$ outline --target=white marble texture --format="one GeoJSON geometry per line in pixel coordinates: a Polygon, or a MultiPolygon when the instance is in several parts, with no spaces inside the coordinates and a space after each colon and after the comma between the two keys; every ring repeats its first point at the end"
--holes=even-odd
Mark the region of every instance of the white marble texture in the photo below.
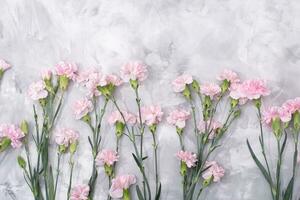
{"type": "MultiPolygon", "coordinates": [[[[80,65],[81,69],[100,65],[105,72],[118,72],[121,65],[130,60],[144,60],[150,67],[150,76],[143,86],[142,98],[145,104],[155,103],[161,104],[166,112],[178,104],[183,103],[183,99],[173,93],[169,84],[179,73],[188,72],[203,82],[215,80],[215,76],[224,68],[231,68],[238,72],[242,78],[250,78],[259,77],[268,80],[273,93],[266,102],[278,104],[289,98],[300,96],[299,80],[300,72],[299,64],[300,54],[300,0],[101,0],[0,0],[0,56],[13,64],[13,69],[6,73],[1,85],[0,96],[0,122],[20,122],[23,118],[32,121],[31,101],[26,97],[26,89],[31,82],[38,79],[40,70],[52,66],[60,60],[74,61],[80,65]]],[[[211,187],[204,195],[202,199],[213,200],[243,200],[270,199],[268,187],[252,160],[246,147],[245,141],[248,137],[258,153],[258,129],[255,110],[246,105],[241,118],[231,130],[222,147],[213,157],[221,163],[227,171],[222,182],[211,187]]],[[[179,147],[178,140],[173,128],[164,122],[159,128],[160,159],[161,179],[163,185],[162,200],[179,200],[181,196],[180,177],[178,173],[179,163],[174,156],[179,147]]],[[[16,157],[22,150],[8,151],[0,155],[0,200],[28,200],[33,198],[23,179],[22,173],[16,163],[16,157]]],[[[91,169],[90,165],[91,159],[87,140],[88,128],[82,123],[78,123],[71,114],[70,107],[75,100],[84,94],[78,87],[73,87],[66,101],[58,126],[67,126],[79,130],[81,134],[81,142],[75,168],[75,183],[87,182],[91,169]]],[[[128,141],[123,140],[122,167],[119,172],[129,173],[137,171],[130,156],[126,157],[132,149],[128,141]]],[[[96,200],[106,199],[106,178],[100,171],[96,200]]],[[[62,184],[59,188],[58,200],[65,199],[67,183],[66,179],[68,166],[65,158],[63,167],[62,184]]],[[[134,108],[133,99],[128,98],[129,89],[124,87],[118,97],[125,101],[128,107],[134,108]]],[[[112,128],[105,126],[104,147],[112,146],[112,128]]],[[[282,168],[287,174],[291,174],[291,161],[282,168]]],[[[274,144],[270,134],[266,134],[268,147],[274,144]]],[[[290,161],[292,152],[289,148],[285,154],[286,160],[290,161]]],[[[297,197],[300,198],[299,183],[296,185],[297,197]]],[[[146,151],[151,154],[151,145],[150,140],[146,151]]],[[[267,151],[269,156],[275,156],[275,151],[267,151]]],[[[191,137],[187,137],[187,142],[192,143],[191,137]]],[[[289,180],[286,176],[284,184],[289,180]]]]}

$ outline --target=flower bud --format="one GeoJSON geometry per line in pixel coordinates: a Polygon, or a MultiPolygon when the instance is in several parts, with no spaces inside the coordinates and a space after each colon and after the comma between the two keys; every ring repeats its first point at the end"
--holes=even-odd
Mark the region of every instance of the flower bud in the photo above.
{"type": "Polygon", "coordinates": [[[44,81],[46,90],[51,93],[54,94],[55,93],[54,90],[51,80],[52,79],[45,79],[44,81]]]}
{"type": "Polygon", "coordinates": [[[300,114],[297,110],[293,115],[293,121],[294,129],[298,131],[300,130],[300,114]]]}
{"type": "Polygon", "coordinates": [[[221,88],[221,92],[223,93],[227,92],[228,89],[230,85],[230,82],[229,81],[225,79],[222,83],[221,88]]]}
{"type": "Polygon", "coordinates": [[[176,126],[176,131],[178,135],[182,135],[183,131],[183,128],[180,128],[176,126]]]}
{"type": "Polygon", "coordinates": [[[183,176],[185,176],[187,172],[187,166],[185,162],[181,161],[180,170],[180,174],[183,176]]]}
{"type": "Polygon", "coordinates": [[[0,152],[2,152],[6,150],[10,145],[11,144],[11,140],[9,138],[5,137],[1,140],[0,145],[0,152]]]}
{"type": "Polygon", "coordinates": [[[129,189],[123,189],[123,200],[131,200],[130,195],[129,189]]]}
{"type": "Polygon", "coordinates": [[[213,179],[213,175],[212,174],[209,178],[204,180],[202,184],[204,188],[210,185],[213,179]]]}
{"type": "Polygon", "coordinates": [[[27,121],[23,120],[21,123],[20,128],[25,135],[27,135],[29,132],[28,124],[27,121]]]}
{"type": "Polygon", "coordinates": [[[116,130],[116,134],[119,139],[122,135],[123,135],[125,126],[123,122],[121,122],[117,121],[115,124],[116,130]]]}
{"type": "Polygon", "coordinates": [[[67,147],[66,149],[65,145],[59,145],[58,148],[59,153],[66,153],[67,147]]]}
{"type": "Polygon", "coordinates": [[[46,106],[47,102],[45,98],[41,99],[39,99],[39,102],[42,108],[43,107],[44,108],[46,106]]]}
{"type": "Polygon", "coordinates": [[[261,104],[261,98],[257,99],[254,99],[254,104],[256,108],[260,109],[261,107],[262,102],[261,104]]]}
{"type": "Polygon", "coordinates": [[[230,102],[231,108],[234,108],[238,105],[239,101],[238,99],[234,99],[232,97],[230,102]]]}
{"type": "Polygon", "coordinates": [[[193,89],[195,92],[199,92],[200,91],[200,87],[199,83],[195,80],[193,80],[192,84],[191,84],[193,89]]]}
{"type": "Polygon", "coordinates": [[[97,88],[101,93],[103,95],[108,98],[110,97],[112,93],[111,92],[108,86],[108,85],[104,86],[98,86],[97,88]]]}
{"type": "Polygon", "coordinates": [[[22,156],[18,156],[17,159],[19,166],[23,169],[27,168],[26,167],[26,162],[22,156]]]}
{"type": "Polygon", "coordinates": [[[149,125],[149,129],[152,134],[154,134],[156,131],[157,126],[158,125],[154,124],[150,126],[149,125]]]}
{"type": "Polygon", "coordinates": [[[82,120],[88,124],[92,123],[91,122],[91,118],[89,114],[87,114],[80,119],[82,120]]]}
{"type": "Polygon", "coordinates": [[[130,79],[130,84],[133,89],[136,90],[139,86],[138,80],[134,80],[130,79]]]}
{"type": "Polygon", "coordinates": [[[64,75],[60,76],[59,77],[59,87],[61,90],[66,91],[69,83],[69,78],[64,75]]]}
{"type": "Polygon", "coordinates": [[[110,165],[104,164],[104,168],[105,172],[108,177],[112,177],[113,173],[113,167],[110,165]]]}
{"type": "Polygon", "coordinates": [[[75,142],[71,143],[69,147],[69,150],[71,154],[74,154],[75,153],[77,149],[78,143],[76,140],[75,142]]]}
{"type": "Polygon", "coordinates": [[[188,100],[191,100],[191,93],[188,87],[189,86],[185,86],[185,88],[182,93],[184,97],[185,96],[188,100]]]}
{"type": "Polygon", "coordinates": [[[272,120],[272,128],[273,132],[277,138],[278,139],[280,139],[281,135],[282,128],[281,127],[281,122],[279,118],[274,118],[276,119],[272,120]]]}

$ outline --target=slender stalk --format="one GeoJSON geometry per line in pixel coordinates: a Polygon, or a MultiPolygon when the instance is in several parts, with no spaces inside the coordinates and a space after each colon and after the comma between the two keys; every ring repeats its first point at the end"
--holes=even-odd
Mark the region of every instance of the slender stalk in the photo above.
{"type": "Polygon", "coordinates": [[[277,143],[278,157],[277,163],[276,174],[276,194],[275,199],[278,200],[280,199],[281,192],[280,183],[281,185],[280,179],[281,167],[281,163],[282,159],[281,154],[280,139],[277,139],[277,143]]]}
{"type": "Polygon", "coordinates": [[[159,193],[158,192],[158,165],[157,150],[157,141],[156,143],[155,133],[152,133],[153,141],[154,154],[155,164],[155,192],[156,190],[155,194],[159,193]]]}
{"type": "Polygon", "coordinates": [[[54,197],[53,198],[55,199],[57,189],[58,181],[60,170],[60,165],[61,155],[62,154],[58,153],[57,167],[57,171],[55,183],[54,193],[54,197]]]}
{"type": "Polygon", "coordinates": [[[293,172],[292,176],[293,180],[291,192],[291,199],[293,199],[293,192],[295,179],[296,169],[297,164],[298,152],[298,143],[299,133],[295,131],[294,136],[294,150],[293,165],[293,172]]]}
{"type": "Polygon", "coordinates": [[[69,182],[67,194],[67,200],[71,199],[70,198],[70,194],[72,186],[73,169],[74,167],[73,154],[71,154],[70,157],[69,163],[70,167],[70,171],[69,182]]]}
{"type": "MultiPolygon", "coordinates": [[[[112,182],[112,177],[110,176],[107,178],[109,179],[108,184],[108,189],[110,189],[112,182]]],[[[111,200],[111,196],[108,194],[107,200],[111,200]]]]}

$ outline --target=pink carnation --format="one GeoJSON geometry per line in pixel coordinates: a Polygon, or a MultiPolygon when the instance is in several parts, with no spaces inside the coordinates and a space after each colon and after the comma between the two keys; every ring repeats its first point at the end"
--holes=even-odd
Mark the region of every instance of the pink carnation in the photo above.
{"type": "Polygon", "coordinates": [[[43,70],[41,75],[43,80],[49,80],[50,79],[52,75],[52,71],[49,69],[45,69],[47,70],[43,70]]]}
{"type": "Polygon", "coordinates": [[[71,129],[65,128],[60,128],[62,129],[58,129],[55,136],[55,140],[58,145],[65,145],[63,146],[67,147],[71,144],[77,142],[79,138],[79,134],[78,132],[71,129]]]}
{"type": "Polygon", "coordinates": [[[182,151],[177,152],[176,157],[177,155],[177,158],[186,164],[188,168],[190,168],[196,166],[196,162],[198,161],[197,159],[197,155],[194,153],[188,151],[184,151],[180,150],[182,151]]]}
{"type": "Polygon", "coordinates": [[[186,119],[187,121],[190,117],[190,112],[183,109],[177,109],[173,111],[172,111],[167,118],[167,122],[172,125],[174,125],[179,128],[184,128],[186,124],[186,119]]]}
{"type": "Polygon", "coordinates": [[[226,69],[216,78],[221,81],[226,80],[230,82],[231,84],[235,83],[239,83],[240,81],[239,77],[238,77],[237,73],[234,72],[230,70],[226,69]]]}
{"type": "Polygon", "coordinates": [[[213,120],[210,122],[210,120],[206,122],[204,121],[200,121],[197,127],[200,132],[201,133],[205,133],[205,125],[207,129],[209,128],[208,132],[210,132],[209,137],[209,139],[213,139],[215,136],[216,130],[220,128],[222,128],[222,124],[220,122],[213,120]]]}
{"type": "Polygon", "coordinates": [[[208,96],[212,99],[216,96],[221,92],[221,90],[220,86],[214,83],[209,83],[201,85],[200,90],[200,92],[204,95],[208,96]]]}
{"type": "Polygon", "coordinates": [[[88,70],[80,73],[77,78],[77,82],[83,84],[83,86],[87,88],[89,92],[88,95],[89,96],[91,97],[96,96],[100,96],[101,94],[99,90],[98,91],[97,86],[106,84],[106,82],[104,79],[104,78],[103,74],[93,69],[92,70],[88,70]]]}
{"type": "Polygon", "coordinates": [[[213,181],[215,182],[219,182],[220,180],[224,175],[225,171],[222,167],[218,165],[216,161],[206,161],[204,168],[210,167],[202,174],[202,177],[206,180],[210,178],[212,175],[213,177],[213,181]]]}
{"type": "Polygon", "coordinates": [[[93,110],[93,105],[91,101],[87,98],[83,98],[83,99],[76,101],[73,106],[73,109],[75,116],[76,119],[80,119],[86,115],[93,110]]]}
{"type": "Polygon", "coordinates": [[[270,107],[264,110],[263,115],[263,122],[270,126],[273,120],[276,120],[274,119],[278,118],[283,122],[289,122],[291,119],[291,113],[287,110],[281,107],[273,106],[274,107],[270,107]]]}
{"type": "Polygon", "coordinates": [[[112,180],[112,184],[110,189],[109,192],[110,196],[113,198],[121,198],[123,197],[123,193],[124,189],[129,189],[130,186],[136,183],[136,179],[135,176],[131,175],[120,175],[122,176],[118,176],[112,180]]]}
{"type": "Polygon", "coordinates": [[[43,99],[47,97],[48,95],[48,91],[46,90],[44,81],[40,80],[40,81],[35,82],[30,85],[28,91],[28,95],[32,98],[30,99],[36,100],[43,99]]]}
{"type": "Polygon", "coordinates": [[[22,138],[26,136],[25,135],[19,127],[13,124],[1,124],[0,127],[0,140],[6,137],[7,138],[11,140],[11,146],[14,148],[20,148],[22,144],[22,138]]]}
{"type": "Polygon", "coordinates": [[[193,79],[191,75],[184,74],[180,76],[179,76],[172,82],[173,90],[176,92],[181,92],[185,89],[186,85],[191,84],[193,81],[193,79]]]}
{"type": "Polygon", "coordinates": [[[4,60],[2,59],[0,59],[0,68],[3,72],[4,71],[10,68],[12,66],[4,60]]]}
{"type": "MultiPolygon", "coordinates": [[[[124,123],[123,117],[121,115],[119,111],[116,111],[112,112],[108,118],[108,123],[112,125],[113,125],[117,122],[122,122],[124,123]]],[[[128,123],[132,125],[136,123],[136,116],[126,111],[122,111],[123,115],[125,119],[126,123],[128,123]]]]}
{"type": "Polygon", "coordinates": [[[240,84],[236,85],[233,89],[230,94],[230,96],[234,99],[246,98],[250,100],[257,99],[258,99],[263,96],[266,96],[270,94],[270,90],[266,87],[266,81],[262,80],[254,79],[252,80],[247,80],[240,84]]]}
{"type": "Polygon", "coordinates": [[[283,102],[282,108],[291,114],[295,113],[295,112],[300,110],[300,97],[297,97],[297,98],[289,100],[287,100],[284,104],[283,102]]]}
{"type": "Polygon", "coordinates": [[[154,105],[151,106],[143,107],[142,106],[141,111],[142,120],[145,124],[149,126],[156,124],[158,124],[162,119],[163,113],[160,106],[154,105]]]}
{"type": "Polygon", "coordinates": [[[78,67],[77,66],[76,64],[72,63],[67,63],[62,61],[55,65],[56,74],[59,76],[66,76],[68,78],[73,80],[74,81],[76,80],[78,67]]]}
{"type": "Polygon", "coordinates": [[[113,74],[108,74],[110,75],[106,75],[105,79],[107,83],[107,84],[111,84],[115,86],[120,86],[123,82],[123,81],[120,77],[113,74]]]}
{"type": "Polygon", "coordinates": [[[138,61],[134,61],[136,62],[130,62],[121,67],[121,72],[122,76],[125,81],[134,80],[143,81],[147,78],[148,74],[147,67],[146,65],[138,61]]]}
{"type": "Polygon", "coordinates": [[[89,186],[84,184],[85,185],[78,185],[72,188],[72,189],[70,197],[71,200],[86,200],[90,199],[88,197],[90,189],[89,186]]]}
{"type": "Polygon", "coordinates": [[[116,151],[112,150],[105,149],[101,151],[97,156],[95,160],[97,165],[100,166],[104,165],[104,164],[108,166],[112,166],[114,163],[118,161],[119,157],[116,151]]]}

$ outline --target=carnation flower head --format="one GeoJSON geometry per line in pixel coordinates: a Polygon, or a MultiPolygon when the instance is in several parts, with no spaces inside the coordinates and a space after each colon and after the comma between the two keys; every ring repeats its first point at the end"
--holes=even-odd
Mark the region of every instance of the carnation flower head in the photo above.
{"type": "Polygon", "coordinates": [[[174,92],[183,92],[186,86],[187,85],[191,84],[193,82],[193,78],[192,76],[187,74],[185,74],[178,76],[172,83],[172,85],[174,92]]]}
{"type": "Polygon", "coordinates": [[[28,89],[28,93],[29,97],[33,100],[38,100],[46,98],[48,95],[48,91],[46,90],[46,86],[44,82],[45,81],[40,80],[31,84],[30,85],[28,89]]]}
{"type": "Polygon", "coordinates": [[[84,185],[78,185],[72,188],[71,192],[70,197],[71,200],[86,200],[90,199],[88,198],[90,190],[90,187],[88,185],[82,184],[84,185]]]}
{"type": "Polygon", "coordinates": [[[108,118],[108,122],[109,124],[114,125],[116,122],[128,123],[132,125],[136,123],[136,116],[129,112],[125,111],[121,111],[125,119],[125,122],[124,121],[123,117],[122,116],[119,111],[115,111],[111,113],[108,118]]]}
{"type": "Polygon", "coordinates": [[[198,127],[199,133],[205,133],[205,128],[207,128],[210,133],[209,135],[209,139],[213,139],[215,136],[217,130],[221,128],[222,128],[222,124],[218,121],[214,120],[210,120],[206,121],[207,122],[201,120],[198,124],[197,129],[198,127]]]}
{"type": "Polygon", "coordinates": [[[140,82],[145,80],[146,79],[148,75],[147,66],[143,63],[139,61],[134,61],[128,63],[123,66],[122,66],[121,70],[122,78],[127,82],[130,80],[136,80],[140,82]]]}
{"type": "Polygon", "coordinates": [[[0,59],[0,70],[5,71],[10,68],[11,68],[11,65],[4,60],[2,59],[0,59]]]}
{"type": "Polygon", "coordinates": [[[118,153],[116,151],[107,149],[105,149],[98,153],[98,154],[95,160],[97,165],[99,166],[108,165],[106,166],[111,166],[116,162],[118,161],[119,157],[118,153]]]}
{"type": "Polygon", "coordinates": [[[279,119],[283,122],[289,122],[291,120],[291,116],[292,117],[290,112],[282,107],[274,106],[268,108],[263,111],[263,119],[262,117],[263,122],[267,124],[269,126],[271,126],[273,120],[278,119],[279,119]]]}
{"type": "Polygon", "coordinates": [[[201,84],[200,90],[201,94],[205,95],[206,96],[210,97],[210,99],[212,99],[221,93],[221,89],[220,86],[214,83],[207,83],[202,85],[201,84]]]}
{"type": "Polygon", "coordinates": [[[158,124],[162,119],[163,113],[160,106],[156,105],[152,105],[150,106],[146,106],[141,108],[141,112],[142,120],[145,124],[149,126],[158,124]]]}
{"type": "Polygon", "coordinates": [[[222,167],[218,165],[216,161],[206,161],[204,168],[210,167],[205,171],[203,172],[202,177],[206,180],[211,178],[212,177],[213,177],[213,181],[215,182],[219,182],[220,180],[224,175],[225,171],[222,167]]]}
{"type": "Polygon", "coordinates": [[[61,128],[57,130],[55,136],[55,142],[59,145],[65,145],[63,146],[67,147],[73,143],[76,143],[78,141],[79,137],[79,133],[77,131],[67,128],[61,128]]]}
{"type": "Polygon", "coordinates": [[[58,76],[65,76],[70,79],[74,81],[76,81],[77,73],[78,68],[76,64],[72,63],[69,63],[61,61],[60,63],[59,61],[59,63],[55,65],[55,71],[58,76]]]}
{"type": "Polygon", "coordinates": [[[240,81],[239,77],[238,77],[237,73],[236,73],[231,70],[226,69],[224,70],[223,70],[221,74],[217,77],[217,80],[223,81],[226,80],[232,84],[239,83],[240,81]]]}
{"type": "Polygon", "coordinates": [[[198,161],[197,159],[197,155],[194,153],[188,151],[184,151],[182,150],[178,152],[177,153],[176,155],[178,159],[186,164],[188,168],[190,168],[196,166],[196,162],[198,161]]]}
{"type": "Polygon", "coordinates": [[[75,115],[75,116],[76,119],[80,119],[85,116],[90,112],[93,110],[93,105],[91,101],[90,99],[89,101],[89,99],[85,97],[85,98],[76,101],[73,106],[73,111],[75,115]]]}
{"type": "Polygon", "coordinates": [[[235,86],[235,88],[231,91],[230,96],[234,99],[246,98],[250,100],[253,100],[258,99],[264,96],[266,96],[270,94],[270,90],[268,89],[266,85],[266,81],[257,79],[252,79],[254,80],[247,80],[240,84],[235,86]]]}
{"type": "Polygon", "coordinates": [[[174,125],[179,128],[184,128],[186,124],[186,119],[187,121],[190,117],[190,112],[186,110],[182,109],[177,109],[173,111],[172,111],[167,118],[167,122],[172,125],[174,125]]]}
{"type": "Polygon", "coordinates": [[[1,124],[0,127],[0,141],[2,141],[2,139],[6,138],[10,139],[11,143],[11,146],[14,148],[20,148],[22,144],[22,140],[25,136],[25,135],[20,128],[20,127],[13,124],[1,124]]]}
{"type": "Polygon", "coordinates": [[[42,71],[41,75],[43,80],[50,80],[52,75],[52,71],[50,69],[46,69],[42,71]]]}
{"type": "Polygon", "coordinates": [[[122,198],[124,190],[128,190],[130,186],[136,183],[136,179],[134,175],[121,175],[116,177],[112,180],[112,184],[111,187],[109,191],[109,195],[113,198],[122,198]]]}

